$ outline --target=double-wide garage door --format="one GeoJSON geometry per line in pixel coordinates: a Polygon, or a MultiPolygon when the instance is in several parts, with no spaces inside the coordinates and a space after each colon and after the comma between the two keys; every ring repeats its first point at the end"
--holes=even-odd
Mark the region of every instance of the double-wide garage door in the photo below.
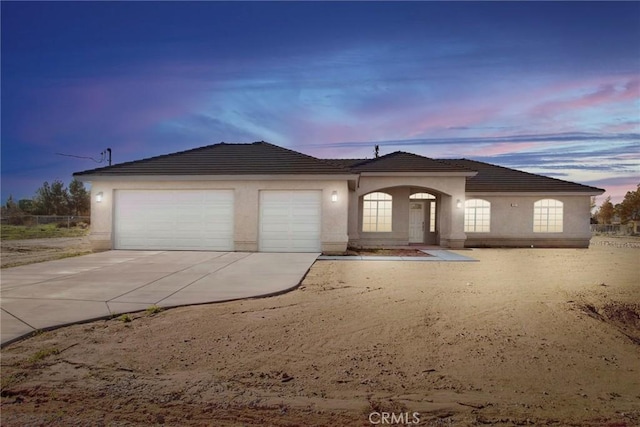
{"type": "Polygon", "coordinates": [[[260,211],[259,250],[263,252],[319,252],[321,247],[321,191],[260,191],[260,211]]]}
{"type": "Polygon", "coordinates": [[[179,250],[205,250],[228,251],[233,250],[234,240],[234,224],[233,217],[234,199],[232,190],[117,190],[115,194],[115,216],[114,221],[116,249],[179,250]]]}
{"type": "MultiPolygon", "coordinates": [[[[234,190],[116,190],[115,195],[114,224],[114,248],[121,249],[164,250],[204,250],[227,251],[234,250],[234,190]]],[[[321,247],[321,191],[265,191],[259,192],[259,223],[246,224],[246,227],[259,227],[259,250],[266,252],[319,252],[321,247]]],[[[249,206],[245,209],[256,209],[249,206]]]]}

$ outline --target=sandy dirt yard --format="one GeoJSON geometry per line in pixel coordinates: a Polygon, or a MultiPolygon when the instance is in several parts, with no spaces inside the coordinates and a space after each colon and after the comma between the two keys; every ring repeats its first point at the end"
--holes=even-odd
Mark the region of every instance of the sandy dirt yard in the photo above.
{"type": "Polygon", "coordinates": [[[557,249],[488,249],[459,251],[480,261],[471,263],[364,261],[317,261],[297,290],[275,297],[172,309],[157,313],[132,313],[130,322],[112,319],[58,329],[6,346],[2,351],[2,426],[186,425],[191,426],[381,426],[384,411],[408,425],[438,426],[513,425],[593,426],[640,426],[640,240],[595,238],[589,250],[557,249]]]}
{"type": "Polygon", "coordinates": [[[82,237],[50,238],[37,239],[15,240],[0,240],[0,246],[1,250],[0,263],[1,268],[9,267],[39,262],[86,254],[91,252],[91,245],[88,236],[82,237]]]}

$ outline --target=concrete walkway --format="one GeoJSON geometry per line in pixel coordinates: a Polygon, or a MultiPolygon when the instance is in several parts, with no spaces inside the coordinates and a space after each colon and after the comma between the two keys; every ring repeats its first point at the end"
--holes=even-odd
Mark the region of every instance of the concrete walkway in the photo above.
{"type": "Polygon", "coordinates": [[[419,249],[419,250],[429,256],[409,256],[405,257],[399,256],[378,256],[356,255],[349,255],[343,256],[339,255],[335,256],[327,255],[322,255],[318,257],[318,260],[342,260],[367,261],[424,261],[469,262],[477,262],[477,260],[469,257],[446,250],[426,250],[419,249]]]}
{"type": "Polygon", "coordinates": [[[118,250],[0,270],[1,344],[6,344],[37,330],[143,310],[153,305],[166,307],[224,301],[277,294],[295,288],[301,281],[319,254],[315,253],[260,253],[169,251],[124,251],[118,250]]]}

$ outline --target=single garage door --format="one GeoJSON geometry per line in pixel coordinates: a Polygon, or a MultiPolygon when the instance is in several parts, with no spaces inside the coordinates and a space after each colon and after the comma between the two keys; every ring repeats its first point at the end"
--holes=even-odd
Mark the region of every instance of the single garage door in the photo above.
{"type": "Polygon", "coordinates": [[[267,252],[319,252],[321,248],[320,238],[321,234],[321,191],[260,191],[260,222],[259,245],[260,251],[267,252]]]}
{"type": "Polygon", "coordinates": [[[115,214],[114,219],[115,241],[114,248],[119,249],[172,250],[207,250],[226,251],[233,250],[233,190],[117,190],[115,196],[115,214]]]}

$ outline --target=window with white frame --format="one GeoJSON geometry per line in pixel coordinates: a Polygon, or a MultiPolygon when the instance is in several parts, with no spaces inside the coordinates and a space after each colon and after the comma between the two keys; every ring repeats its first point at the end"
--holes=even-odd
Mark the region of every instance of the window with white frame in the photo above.
{"type": "Polygon", "coordinates": [[[419,193],[415,193],[410,196],[410,199],[435,199],[437,198],[433,195],[428,193],[421,192],[419,193]]]}
{"type": "Polygon", "coordinates": [[[367,194],[363,198],[363,213],[362,232],[388,232],[392,231],[392,196],[386,193],[380,192],[375,192],[367,194]]]}
{"type": "Polygon", "coordinates": [[[471,199],[465,201],[464,224],[464,232],[490,232],[490,202],[480,199],[471,199]]]}
{"type": "Polygon", "coordinates": [[[429,231],[432,232],[436,232],[436,204],[435,200],[430,202],[430,206],[429,231]]]}
{"type": "Polygon", "coordinates": [[[553,199],[543,199],[535,202],[534,205],[533,231],[541,233],[557,233],[563,231],[563,202],[553,199]]]}

